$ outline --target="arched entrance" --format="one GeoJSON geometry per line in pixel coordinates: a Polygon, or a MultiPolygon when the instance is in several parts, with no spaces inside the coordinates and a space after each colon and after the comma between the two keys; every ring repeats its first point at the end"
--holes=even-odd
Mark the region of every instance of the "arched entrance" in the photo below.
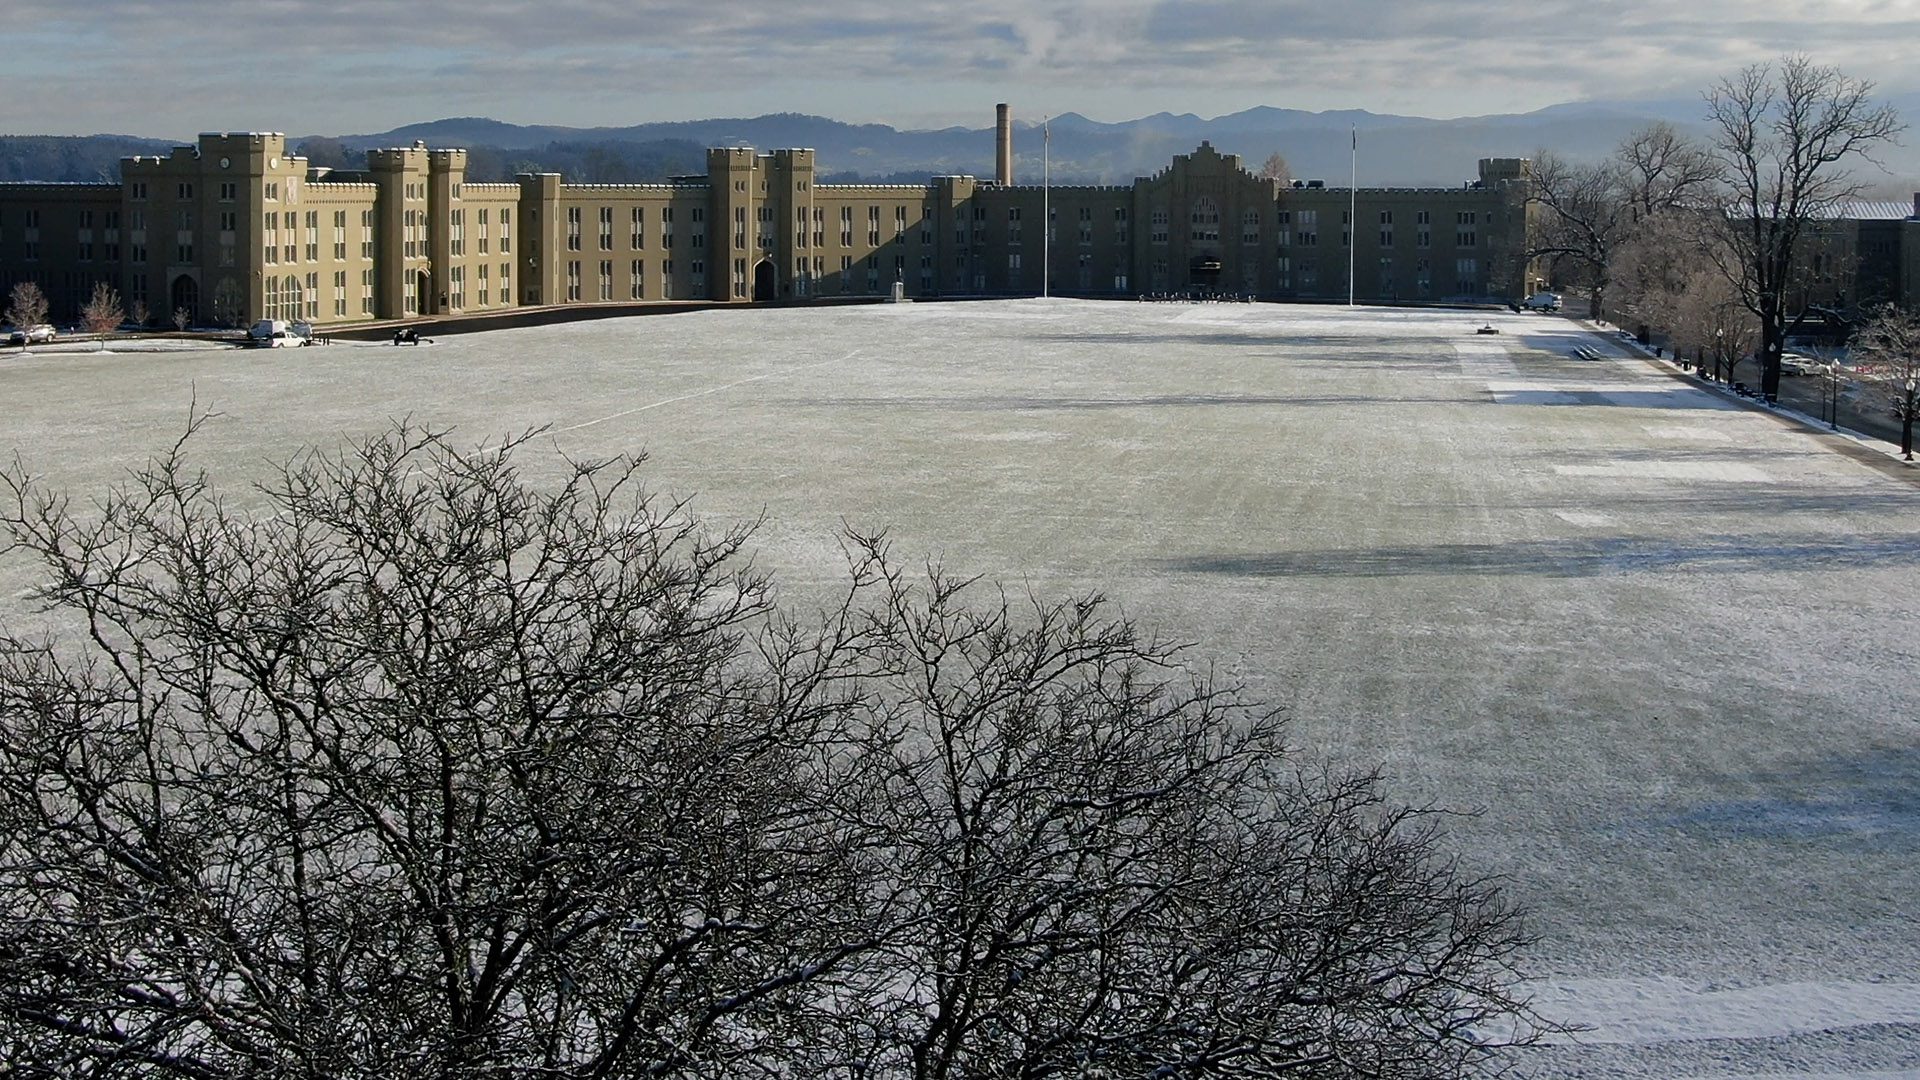
{"type": "Polygon", "coordinates": [[[199,315],[198,282],[189,275],[183,274],[175,278],[169,290],[170,312],[186,311],[189,321],[198,321],[199,315]]]}
{"type": "Polygon", "coordinates": [[[775,268],[771,260],[762,260],[756,266],[754,272],[753,297],[754,302],[767,302],[777,299],[777,284],[775,268]]]}
{"type": "Polygon", "coordinates": [[[1219,255],[1209,252],[1194,256],[1190,262],[1189,279],[1192,286],[1198,289],[1215,290],[1219,285],[1223,266],[1219,255]]]}
{"type": "Polygon", "coordinates": [[[426,270],[422,270],[417,273],[416,288],[416,314],[429,314],[432,310],[432,280],[430,272],[426,270]]]}

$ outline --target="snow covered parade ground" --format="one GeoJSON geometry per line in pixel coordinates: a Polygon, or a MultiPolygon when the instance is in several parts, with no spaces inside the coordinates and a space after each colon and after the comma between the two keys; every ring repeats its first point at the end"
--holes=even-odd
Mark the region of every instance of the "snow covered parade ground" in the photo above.
{"type": "MultiPolygon", "coordinates": [[[[712,521],[764,517],[757,559],[802,604],[837,581],[841,524],[890,529],[895,552],[1051,595],[1097,588],[1258,699],[1286,706],[1305,751],[1386,766],[1399,797],[1480,813],[1455,822],[1450,841],[1470,868],[1505,875],[1541,940],[1532,960],[1543,1011],[1590,1029],[1521,1062],[1533,1076],[1920,1078],[1920,473],[1699,389],[1558,317],[1406,310],[1034,301],[691,313],[449,337],[416,349],[367,344],[293,350],[0,353],[0,446],[52,480],[93,492],[180,435],[192,399],[219,412],[194,456],[231,490],[305,444],[331,447],[408,415],[476,445],[537,424],[552,434],[521,457],[536,480],[564,454],[586,457],[647,450],[653,488],[687,496],[712,521]],[[1581,342],[1612,357],[1587,363],[1568,355],[1581,342]]],[[[0,611],[23,620],[26,567],[0,561],[0,611]]]]}

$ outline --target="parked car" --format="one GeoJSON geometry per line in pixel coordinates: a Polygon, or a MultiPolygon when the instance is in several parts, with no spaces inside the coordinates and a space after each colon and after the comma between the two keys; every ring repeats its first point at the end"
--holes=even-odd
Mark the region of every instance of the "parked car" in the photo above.
{"type": "Polygon", "coordinates": [[[1782,354],[1781,363],[1781,372],[1783,376],[1803,376],[1825,374],[1826,365],[1812,358],[1796,353],[1787,352],[1782,354]]]}
{"type": "Polygon", "coordinates": [[[57,330],[51,324],[37,324],[23,328],[15,327],[10,333],[8,339],[10,344],[21,345],[52,342],[57,338],[57,330]]]}
{"type": "Polygon", "coordinates": [[[248,343],[255,347],[275,348],[304,346],[309,342],[311,330],[309,326],[305,336],[296,331],[296,325],[282,320],[260,320],[252,325],[248,332],[248,343]]]}
{"type": "Polygon", "coordinates": [[[1560,294],[1549,292],[1539,292],[1528,297],[1521,303],[1524,308],[1531,311],[1560,311],[1563,307],[1563,298],[1560,294]]]}

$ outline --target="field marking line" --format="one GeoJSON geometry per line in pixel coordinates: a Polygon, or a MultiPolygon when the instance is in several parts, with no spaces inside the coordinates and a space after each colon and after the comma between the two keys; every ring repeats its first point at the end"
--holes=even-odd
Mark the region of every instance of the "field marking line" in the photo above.
{"type": "Polygon", "coordinates": [[[668,405],[715,394],[752,383],[841,363],[856,356],[861,350],[855,349],[842,356],[794,368],[770,372],[737,380],[732,382],[638,406],[572,425],[550,429],[549,435],[558,435],[579,430],[612,420],[621,418],[668,405]]]}

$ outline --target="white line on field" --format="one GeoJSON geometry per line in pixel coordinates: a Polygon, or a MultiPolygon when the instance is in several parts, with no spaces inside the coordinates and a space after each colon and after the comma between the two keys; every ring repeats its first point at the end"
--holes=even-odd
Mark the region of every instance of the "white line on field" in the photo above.
{"type": "Polygon", "coordinates": [[[859,350],[853,350],[842,356],[799,367],[764,373],[717,386],[645,404],[572,425],[551,429],[550,434],[556,435],[579,430],[608,421],[695,398],[719,393],[748,384],[791,374],[812,370],[846,361],[858,354],[859,350]]]}

